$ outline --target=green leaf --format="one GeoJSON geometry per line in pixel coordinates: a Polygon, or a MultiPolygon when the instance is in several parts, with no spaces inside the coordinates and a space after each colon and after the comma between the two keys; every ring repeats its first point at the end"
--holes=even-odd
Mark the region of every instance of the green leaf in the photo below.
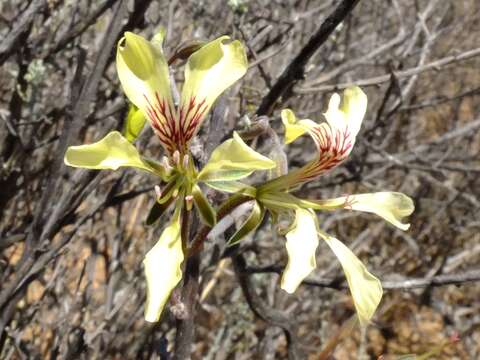
{"type": "Polygon", "coordinates": [[[264,217],[265,213],[265,209],[260,203],[255,201],[255,203],[248,219],[236,232],[228,241],[227,245],[230,246],[234,245],[241,241],[244,237],[256,229],[261,223],[264,217]]]}
{"type": "Polygon", "coordinates": [[[208,162],[198,176],[198,180],[205,182],[220,181],[235,181],[246,177],[257,170],[265,170],[274,168],[276,166],[275,162],[262,155],[255,151],[245,144],[238,134],[234,133],[233,138],[226,141],[216,148],[213,152],[208,162]]]}
{"type": "Polygon", "coordinates": [[[67,149],[64,159],[66,165],[74,167],[90,169],[107,169],[116,170],[120,167],[136,167],[154,173],[156,171],[142,159],[134,145],[133,145],[117,131],[113,131],[108,134],[101,140],[92,144],[76,146],[72,146],[67,149]]]}
{"type": "Polygon", "coordinates": [[[124,131],[124,135],[128,141],[133,142],[135,141],[143,129],[146,122],[146,119],[141,110],[138,109],[135,105],[131,104],[129,109],[125,123],[124,131]]]}
{"type": "Polygon", "coordinates": [[[212,228],[216,223],[216,212],[210,204],[207,199],[198,185],[195,185],[192,192],[194,203],[200,215],[203,222],[212,228]]]}

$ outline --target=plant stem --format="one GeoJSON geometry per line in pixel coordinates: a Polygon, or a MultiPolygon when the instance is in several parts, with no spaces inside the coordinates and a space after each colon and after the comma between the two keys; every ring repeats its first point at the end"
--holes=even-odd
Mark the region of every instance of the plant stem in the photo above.
{"type": "MultiPolygon", "coordinates": [[[[240,205],[246,202],[254,200],[253,198],[243,195],[239,194],[235,194],[229,198],[218,208],[217,213],[217,222],[224,218],[227,215],[240,205]]],[[[192,256],[196,254],[202,250],[203,244],[212,228],[207,225],[203,225],[195,237],[192,241],[188,252],[188,256],[192,256]]]]}
{"type": "MultiPolygon", "coordinates": [[[[176,325],[175,350],[173,360],[179,360],[190,359],[191,347],[194,340],[195,314],[199,289],[200,259],[200,252],[204,241],[212,228],[205,224],[197,233],[191,244],[187,258],[184,276],[184,281],[182,291],[182,300],[184,304],[186,317],[177,320],[176,325]]],[[[243,195],[236,194],[226,200],[219,208],[217,212],[217,221],[220,220],[240,205],[253,199],[243,195]]],[[[182,212],[182,243],[186,246],[191,232],[192,212],[185,209],[182,212]]]]}
{"type": "Polygon", "coordinates": [[[184,284],[183,289],[183,297],[186,313],[186,317],[183,319],[177,319],[176,326],[175,353],[173,359],[176,360],[190,359],[191,347],[194,339],[195,319],[195,314],[197,302],[197,296],[199,292],[199,278],[200,258],[200,254],[195,254],[187,259],[184,284]]]}

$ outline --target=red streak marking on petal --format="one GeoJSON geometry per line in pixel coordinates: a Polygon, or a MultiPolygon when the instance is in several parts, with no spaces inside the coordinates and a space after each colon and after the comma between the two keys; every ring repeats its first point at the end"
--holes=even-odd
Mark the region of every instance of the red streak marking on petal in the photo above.
{"type": "Polygon", "coordinates": [[[334,129],[329,126],[323,125],[313,128],[310,132],[317,145],[319,153],[317,158],[303,167],[301,171],[301,174],[298,179],[301,182],[309,181],[330,170],[338,165],[345,160],[351,151],[353,144],[353,139],[348,128],[340,129],[334,129]]]}
{"type": "Polygon", "coordinates": [[[173,106],[166,99],[162,98],[158,92],[155,92],[154,96],[150,98],[144,94],[145,99],[147,104],[146,109],[146,113],[149,120],[154,131],[167,151],[172,154],[176,149],[183,153],[187,148],[189,142],[194,135],[205,115],[208,106],[205,99],[197,103],[195,96],[193,96],[176,112],[173,106]]]}

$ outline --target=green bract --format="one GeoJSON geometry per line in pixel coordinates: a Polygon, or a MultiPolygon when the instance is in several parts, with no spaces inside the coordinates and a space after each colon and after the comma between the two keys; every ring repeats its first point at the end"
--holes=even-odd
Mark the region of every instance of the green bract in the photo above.
{"type": "Polygon", "coordinates": [[[232,246],[236,244],[241,241],[244,237],[256,229],[261,223],[264,217],[265,213],[265,209],[263,205],[259,202],[255,201],[251,212],[248,219],[245,222],[228,241],[228,245],[232,246]]]}

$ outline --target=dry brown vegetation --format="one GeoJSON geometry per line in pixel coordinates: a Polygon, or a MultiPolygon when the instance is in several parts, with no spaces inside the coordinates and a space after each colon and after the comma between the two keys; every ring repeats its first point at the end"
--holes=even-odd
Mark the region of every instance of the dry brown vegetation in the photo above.
{"type": "MultiPolygon", "coordinates": [[[[163,229],[145,227],[144,220],[154,200],[155,179],[131,170],[112,172],[81,171],[64,167],[62,157],[68,145],[91,142],[123,124],[127,104],[116,77],[113,48],[123,32],[130,29],[150,37],[161,24],[168,29],[167,55],[192,38],[211,39],[226,33],[245,42],[249,50],[250,69],[246,77],[222,98],[219,113],[225,110],[220,123],[205,124],[196,143],[195,156],[205,159],[215,142],[249,126],[244,116],[255,122],[255,112],[282,72],[341,1],[281,0],[213,1],[111,0],[3,0],[0,4],[0,206],[0,359],[128,359],[167,358],[175,339],[176,316],[169,310],[155,327],[143,322],[145,287],[141,260],[163,229]]],[[[351,159],[325,177],[303,187],[298,193],[314,198],[379,190],[401,191],[412,197],[416,204],[409,231],[404,234],[375,217],[346,211],[318,214],[323,228],[345,242],[385,284],[386,294],[371,326],[365,331],[356,330],[342,337],[331,359],[396,359],[405,354],[423,354],[447,343],[432,359],[476,359],[480,357],[480,266],[480,156],[480,3],[475,0],[362,0],[320,47],[306,65],[304,79],[296,82],[267,113],[270,126],[281,136],[280,108],[291,107],[302,117],[320,121],[330,93],[352,83],[360,84],[369,96],[369,109],[351,159]],[[449,340],[457,332],[460,340],[451,344],[449,340]]],[[[246,262],[245,268],[233,267],[230,256],[219,259],[224,250],[223,234],[210,236],[201,255],[200,296],[195,318],[194,359],[280,359],[289,357],[316,359],[354,311],[339,264],[323,244],[317,252],[318,268],[292,297],[278,288],[279,271],[286,263],[284,241],[267,222],[236,250],[246,262]],[[247,303],[238,279],[242,278],[254,287],[253,302],[247,303]],[[278,310],[281,322],[271,318],[272,309],[278,310]],[[287,344],[287,333],[295,335],[287,344]]],[[[284,149],[293,168],[309,159],[312,145],[308,138],[284,149]]],[[[162,155],[161,146],[149,128],[138,142],[143,152],[158,159],[162,155]]],[[[266,131],[252,142],[261,153],[273,155],[266,131]]],[[[173,75],[182,80],[182,66],[178,62],[173,75]]]]}

